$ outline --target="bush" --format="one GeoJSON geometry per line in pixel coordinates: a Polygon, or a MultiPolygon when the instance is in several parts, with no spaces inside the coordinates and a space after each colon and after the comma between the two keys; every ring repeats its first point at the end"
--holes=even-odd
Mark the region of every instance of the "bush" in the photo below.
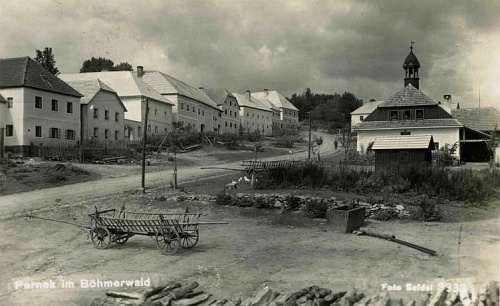
{"type": "Polygon", "coordinates": [[[417,205],[410,210],[410,218],[414,220],[418,220],[427,222],[432,221],[442,221],[443,219],[442,211],[437,207],[437,203],[433,200],[426,197],[421,197],[418,201],[417,205]]]}
{"type": "Polygon", "coordinates": [[[328,204],[327,203],[320,200],[311,200],[305,203],[305,212],[313,218],[326,218],[326,212],[328,208],[328,204]]]}
{"type": "Polygon", "coordinates": [[[397,219],[399,215],[394,209],[386,209],[378,211],[374,214],[373,218],[377,220],[384,221],[392,220],[393,219],[397,219]]]}
{"type": "Polygon", "coordinates": [[[301,205],[301,203],[300,198],[297,197],[292,195],[288,195],[285,200],[286,204],[286,209],[290,211],[294,211],[299,209],[301,205]]]}
{"type": "Polygon", "coordinates": [[[65,175],[57,174],[50,174],[47,180],[51,183],[55,183],[65,181],[67,181],[67,177],[65,175]]]}
{"type": "Polygon", "coordinates": [[[234,196],[231,194],[225,191],[221,191],[216,195],[216,199],[215,203],[218,205],[225,206],[232,206],[236,204],[236,200],[234,196]]]}

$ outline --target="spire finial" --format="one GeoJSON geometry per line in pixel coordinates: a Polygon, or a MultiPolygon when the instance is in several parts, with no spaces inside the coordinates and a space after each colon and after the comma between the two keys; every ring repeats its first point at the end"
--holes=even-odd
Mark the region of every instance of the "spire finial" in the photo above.
{"type": "Polygon", "coordinates": [[[413,47],[413,44],[416,42],[411,41],[411,45],[410,48],[412,51],[413,47]]]}

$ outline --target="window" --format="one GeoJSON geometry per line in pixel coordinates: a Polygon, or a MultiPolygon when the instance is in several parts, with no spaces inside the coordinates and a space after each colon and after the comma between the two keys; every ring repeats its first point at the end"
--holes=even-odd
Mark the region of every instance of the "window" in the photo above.
{"type": "Polygon", "coordinates": [[[93,137],[98,138],[98,129],[96,126],[93,130],[93,137]]]}
{"type": "Polygon", "coordinates": [[[13,125],[6,125],[6,129],[5,132],[6,137],[10,137],[13,136],[13,125]]]}
{"type": "Polygon", "coordinates": [[[203,109],[202,114],[202,116],[205,116],[205,113],[203,109]]]}
{"type": "Polygon", "coordinates": [[[167,118],[167,113],[168,112],[164,111],[164,118],[167,118]]]}
{"type": "Polygon", "coordinates": [[[418,119],[424,119],[424,110],[422,109],[417,109],[415,112],[415,118],[418,119]]]}
{"type": "Polygon", "coordinates": [[[361,116],[359,117],[360,121],[363,121],[364,117],[365,116],[361,116]]]}
{"type": "Polygon", "coordinates": [[[230,122],[230,126],[232,129],[232,122],[230,122]]]}
{"type": "Polygon", "coordinates": [[[154,110],[154,115],[157,116],[157,109],[154,110]]]}
{"type": "Polygon", "coordinates": [[[168,133],[168,129],[166,128],[164,128],[164,134],[167,134],[168,133]]]}
{"type": "Polygon", "coordinates": [[[157,135],[158,131],[158,126],[155,126],[155,132],[157,135]]]}
{"type": "Polygon", "coordinates": [[[38,109],[42,109],[42,97],[36,96],[35,97],[35,108],[38,109]]]}
{"type": "Polygon", "coordinates": [[[55,138],[59,139],[60,137],[60,129],[58,128],[50,128],[50,138],[55,138]]]}
{"type": "Polygon", "coordinates": [[[393,120],[398,120],[398,111],[396,110],[391,110],[390,113],[390,118],[391,122],[393,120]]]}
{"type": "Polygon", "coordinates": [[[181,110],[185,109],[184,108],[184,104],[182,102],[181,104],[181,110]]]}
{"type": "Polygon", "coordinates": [[[142,133],[141,132],[142,128],[140,125],[137,129],[138,133],[138,138],[140,138],[142,133]]]}
{"type": "Polygon", "coordinates": [[[115,112],[115,122],[118,122],[119,120],[119,112],[115,112]]]}
{"type": "Polygon", "coordinates": [[[105,120],[109,120],[109,111],[107,110],[105,110],[105,120]]]}
{"type": "Polygon", "coordinates": [[[40,126],[35,126],[35,137],[40,138],[42,137],[42,127],[40,126]]]}
{"type": "Polygon", "coordinates": [[[237,117],[237,112],[236,113],[235,111],[234,116],[237,117]]]}
{"type": "Polygon", "coordinates": [[[93,115],[94,118],[97,119],[98,119],[98,109],[96,108],[94,108],[93,115]]]}
{"type": "Polygon", "coordinates": [[[75,140],[75,138],[76,132],[73,130],[66,130],[66,133],[65,138],[68,140],[75,140]]]}
{"type": "Polygon", "coordinates": [[[187,105],[187,111],[191,110],[190,109],[190,105],[188,103],[187,105]]]}
{"type": "Polygon", "coordinates": [[[232,105],[232,101],[229,101],[229,105],[231,106],[232,105]]]}
{"type": "Polygon", "coordinates": [[[193,105],[193,109],[192,110],[194,114],[195,112],[195,107],[193,105]]]}
{"type": "Polygon", "coordinates": [[[404,110],[403,113],[403,119],[406,120],[410,120],[411,118],[411,110],[404,110]]]}
{"type": "Polygon", "coordinates": [[[8,97],[7,100],[7,108],[13,108],[13,99],[12,97],[8,97]]]}
{"type": "Polygon", "coordinates": [[[232,116],[232,111],[230,109],[230,116],[232,116]]]}
{"type": "Polygon", "coordinates": [[[252,113],[252,117],[254,117],[254,115],[256,114],[252,113]]]}
{"type": "Polygon", "coordinates": [[[225,115],[227,115],[227,109],[225,109],[225,115]]]}
{"type": "Polygon", "coordinates": [[[119,131],[115,130],[115,140],[118,140],[119,136],[119,131]]]}
{"type": "Polygon", "coordinates": [[[198,109],[198,115],[200,115],[200,112],[201,114],[199,107],[198,109]]]}
{"type": "Polygon", "coordinates": [[[67,102],[67,113],[73,113],[73,103],[71,102],[67,102]]]}
{"type": "Polygon", "coordinates": [[[108,139],[109,137],[109,130],[107,129],[105,129],[105,139],[108,139]]]}
{"type": "Polygon", "coordinates": [[[151,125],[148,125],[147,128],[147,132],[151,132],[151,125]]]}
{"type": "Polygon", "coordinates": [[[225,123],[226,128],[228,125],[226,120],[225,123]]]}
{"type": "Polygon", "coordinates": [[[58,109],[58,100],[54,99],[52,99],[51,105],[51,109],[52,111],[56,111],[57,113],[58,109]]]}

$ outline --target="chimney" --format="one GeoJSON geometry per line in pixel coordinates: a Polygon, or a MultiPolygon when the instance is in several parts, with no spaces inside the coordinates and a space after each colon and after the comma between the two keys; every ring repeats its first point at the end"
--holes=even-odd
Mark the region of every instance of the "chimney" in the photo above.
{"type": "Polygon", "coordinates": [[[442,108],[446,111],[451,114],[452,104],[452,96],[450,94],[446,94],[444,95],[443,96],[444,100],[445,100],[442,104],[442,108]]]}
{"type": "Polygon", "coordinates": [[[143,66],[137,66],[137,75],[138,77],[142,77],[144,73],[143,68],[143,66]]]}
{"type": "Polygon", "coordinates": [[[264,89],[265,96],[268,96],[268,89],[264,89]]]}
{"type": "Polygon", "coordinates": [[[251,91],[250,90],[246,90],[247,95],[247,99],[250,100],[251,100],[251,91]]]}

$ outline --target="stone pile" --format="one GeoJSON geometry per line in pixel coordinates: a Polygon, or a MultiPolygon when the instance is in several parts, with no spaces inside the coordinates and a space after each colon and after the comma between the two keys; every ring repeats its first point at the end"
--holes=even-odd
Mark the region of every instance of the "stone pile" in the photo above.
{"type": "MultiPolygon", "coordinates": [[[[250,298],[243,299],[239,297],[230,300],[226,299],[217,300],[211,294],[198,289],[198,282],[183,286],[175,281],[161,286],[147,288],[140,292],[122,292],[108,291],[105,298],[96,298],[90,306],[140,305],[147,306],[157,305],[168,306],[210,306],[311,306],[416,306],[416,300],[406,301],[391,298],[387,290],[377,295],[368,296],[354,288],[347,291],[336,291],[316,286],[311,286],[292,293],[281,294],[273,290],[265,284],[261,285],[250,298]]],[[[426,296],[418,304],[424,306],[499,306],[499,289],[497,281],[492,281],[488,285],[482,286],[477,290],[465,285],[456,287],[454,290],[452,285],[448,291],[444,285],[426,296]]]]}
{"type": "MultiPolygon", "coordinates": [[[[323,204],[327,207],[336,207],[345,205],[362,206],[366,208],[366,218],[377,218],[377,214],[386,213],[392,214],[395,218],[404,219],[410,217],[410,212],[402,205],[391,206],[378,203],[373,204],[357,200],[347,201],[339,200],[334,197],[327,198],[321,197],[302,195],[294,195],[274,193],[269,193],[263,194],[257,193],[253,194],[237,193],[229,193],[236,199],[236,204],[246,202],[252,202],[256,200],[262,200],[266,203],[265,208],[272,208],[288,210],[291,204],[290,201],[297,201],[293,204],[298,211],[309,203],[316,202],[323,204]]],[[[166,194],[162,195],[156,195],[153,199],[161,201],[188,202],[192,201],[215,202],[217,197],[208,195],[171,195],[166,194]]]]}

